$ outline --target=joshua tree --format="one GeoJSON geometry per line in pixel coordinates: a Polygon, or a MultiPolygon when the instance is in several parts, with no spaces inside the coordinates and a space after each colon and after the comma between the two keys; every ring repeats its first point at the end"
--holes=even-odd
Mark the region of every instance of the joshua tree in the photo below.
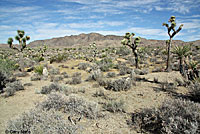
{"type": "Polygon", "coordinates": [[[97,54],[98,53],[97,48],[95,43],[91,44],[90,45],[91,50],[92,48],[93,59],[95,62],[97,54]]]}
{"type": "Polygon", "coordinates": [[[170,27],[167,23],[163,23],[163,26],[166,26],[168,30],[168,34],[170,38],[168,42],[166,43],[168,43],[167,58],[167,65],[166,69],[167,71],[171,71],[170,60],[171,51],[170,51],[172,43],[172,38],[182,29],[183,25],[182,23],[177,30],[175,30],[176,24],[175,20],[175,16],[171,16],[171,17],[168,22],[172,23],[171,24],[171,25],[170,27]],[[170,32],[173,31],[172,33],[170,32]]]}
{"type": "Polygon", "coordinates": [[[15,38],[18,42],[19,40],[19,45],[21,46],[20,51],[18,48],[14,47],[12,43],[13,41],[13,39],[12,38],[8,38],[7,44],[8,43],[10,48],[15,49],[22,52],[25,47],[26,49],[26,41],[30,40],[30,36],[25,36],[24,38],[25,32],[22,30],[17,30],[18,35],[15,36],[15,38]]]}
{"type": "Polygon", "coordinates": [[[173,50],[172,49],[172,53],[176,54],[178,56],[179,62],[179,70],[182,75],[184,75],[185,72],[183,66],[183,59],[191,54],[190,51],[191,49],[189,45],[185,45],[181,46],[175,46],[173,50]]]}
{"type": "Polygon", "coordinates": [[[12,45],[13,41],[13,38],[8,38],[7,44],[8,43],[10,48],[13,48],[13,43],[12,45]]]}
{"type": "Polygon", "coordinates": [[[134,55],[135,56],[136,68],[138,68],[138,57],[137,50],[136,50],[138,45],[140,42],[140,37],[137,37],[133,40],[135,41],[132,41],[132,37],[136,34],[132,33],[129,33],[129,32],[125,34],[124,38],[121,42],[122,44],[130,47],[131,48],[134,55]]]}

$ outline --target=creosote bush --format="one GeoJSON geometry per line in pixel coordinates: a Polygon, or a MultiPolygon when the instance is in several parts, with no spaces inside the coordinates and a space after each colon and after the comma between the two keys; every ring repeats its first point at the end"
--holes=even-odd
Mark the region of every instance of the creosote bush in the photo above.
{"type": "Polygon", "coordinates": [[[97,118],[99,113],[98,103],[90,101],[87,100],[77,95],[73,94],[71,94],[68,96],[58,93],[53,93],[48,96],[47,100],[38,105],[37,107],[39,107],[45,110],[47,110],[54,109],[59,111],[61,110],[65,112],[63,113],[71,113],[84,116],[85,117],[91,119],[97,118]]]}
{"type": "Polygon", "coordinates": [[[5,90],[4,88],[5,93],[5,97],[13,96],[14,95],[16,91],[24,90],[24,87],[20,81],[15,81],[11,83],[7,83],[6,86],[5,90]]]}
{"type": "Polygon", "coordinates": [[[46,86],[42,87],[41,94],[49,94],[53,91],[59,91],[63,90],[62,87],[63,86],[61,86],[57,83],[52,83],[48,86],[46,86]]]}
{"type": "Polygon", "coordinates": [[[89,65],[88,63],[79,63],[78,65],[78,69],[82,70],[86,70],[89,65]]]}
{"type": "Polygon", "coordinates": [[[4,72],[0,70],[0,93],[4,92],[3,91],[3,88],[7,87],[6,86],[7,81],[9,77],[7,73],[4,73],[4,72]]]}
{"type": "Polygon", "coordinates": [[[96,69],[91,71],[89,77],[85,80],[88,81],[93,81],[91,80],[97,81],[99,79],[103,78],[103,74],[100,69],[96,69]]]}
{"type": "Polygon", "coordinates": [[[82,82],[81,77],[82,76],[77,76],[79,77],[72,77],[72,79],[73,80],[69,81],[69,84],[73,85],[80,84],[82,82]]]}
{"type": "Polygon", "coordinates": [[[180,99],[176,99],[174,100],[168,100],[164,102],[163,103],[159,108],[148,109],[144,109],[139,113],[134,113],[132,116],[132,121],[134,125],[140,128],[140,130],[154,134],[195,134],[200,133],[200,104],[195,103],[193,102],[180,99]]]}
{"type": "Polygon", "coordinates": [[[121,101],[112,100],[108,102],[103,105],[103,108],[108,111],[115,113],[116,112],[124,112],[125,110],[124,101],[120,100],[121,101]]]}
{"type": "Polygon", "coordinates": [[[120,78],[112,80],[107,80],[99,79],[98,81],[99,85],[104,87],[105,89],[115,91],[125,91],[129,90],[132,86],[132,82],[131,78],[127,77],[124,77],[120,78]]]}
{"type": "Polygon", "coordinates": [[[64,114],[60,112],[53,110],[51,110],[47,111],[36,108],[34,109],[33,109],[28,112],[24,113],[18,117],[9,121],[7,124],[6,130],[5,133],[7,134],[11,134],[15,133],[24,134],[24,133],[29,134],[29,133],[34,134],[73,134],[77,131],[77,126],[73,125],[67,120],[64,118],[64,114]]]}
{"type": "Polygon", "coordinates": [[[19,67],[16,66],[16,62],[12,60],[5,58],[7,59],[1,59],[0,57],[0,70],[8,74],[10,74],[19,67]]]}
{"type": "Polygon", "coordinates": [[[111,58],[106,57],[106,58],[101,59],[101,60],[96,62],[96,63],[99,67],[101,70],[101,71],[105,72],[110,70],[111,69],[115,66],[111,58]]]}
{"type": "Polygon", "coordinates": [[[131,51],[128,47],[124,46],[123,46],[119,48],[118,48],[116,52],[117,55],[125,56],[130,54],[131,52],[131,51]]]}
{"type": "Polygon", "coordinates": [[[190,99],[191,100],[199,103],[200,101],[200,83],[196,83],[198,82],[195,83],[189,87],[190,90],[188,95],[190,99]]]}

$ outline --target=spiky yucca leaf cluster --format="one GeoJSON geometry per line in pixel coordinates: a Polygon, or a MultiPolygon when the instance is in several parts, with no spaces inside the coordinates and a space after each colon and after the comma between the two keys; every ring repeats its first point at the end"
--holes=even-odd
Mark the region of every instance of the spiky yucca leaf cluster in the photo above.
{"type": "Polygon", "coordinates": [[[134,40],[134,42],[132,42],[132,37],[136,34],[127,32],[125,35],[123,40],[121,40],[121,44],[126,45],[137,45],[135,46],[139,45],[141,39],[139,38],[141,37],[136,37],[134,40]]]}
{"type": "Polygon", "coordinates": [[[185,57],[191,54],[190,51],[191,50],[190,46],[186,45],[182,46],[175,46],[173,50],[172,49],[172,53],[176,54],[179,58],[185,57]]]}

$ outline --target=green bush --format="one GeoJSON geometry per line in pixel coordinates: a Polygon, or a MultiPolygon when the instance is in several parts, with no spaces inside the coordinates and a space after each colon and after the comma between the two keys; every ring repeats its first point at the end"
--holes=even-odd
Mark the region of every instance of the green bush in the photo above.
{"type": "Polygon", "coordinates": [[[112,68],[116,65],[114,65],[112,59],[110,58],[106,58],[108,57],[101,59],[101,60],[96,62],[96,64],[100,67],[101,71],[105,72],[108,71],[110,71],[108,70],[112,68]]]}
{"type": "Polygon", "coordinates": [[[9,74],[13,72],[11,71],[13,71],[18,68],[15,61],[11,60],[6,58],[7,59],[0,59],[0,70],[9,74]]]}
{"type": "Polygon", "coordinates": [[[59,54],[55,56],[52,56],[50,59],[50,64],[54,62],[60,63],[61,62],[67,58],[65,54],[59,54]]]}
{"type": "Polygon", "coordinates": [[[116,52],[117,55],[120,55],[125,56],[130,54],[131,52],[131,50],[125,46],[121,46],[123,47],[118,48],[116,52]]]}
{"type": "Polygon", "coordinates": [[[35,58],[34,56],[34,60],[38,62],[44,61],[44,57],[40,56],[36,56],[35,58]]]}

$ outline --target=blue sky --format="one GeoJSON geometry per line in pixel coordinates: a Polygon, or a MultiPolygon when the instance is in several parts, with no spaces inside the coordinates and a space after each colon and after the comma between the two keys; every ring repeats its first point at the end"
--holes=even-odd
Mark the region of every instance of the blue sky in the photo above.
{"type": "Polygon", "coordinates": [[[16,30],[25,30],[26,34],[31,36],[31,41],[45,39],[49,39],[55,37],[62,37],[68,35],[76,35],[82,33],[86,33],[97,32],[104,35],[123,35],[127,32],[132,32],[141,37],[149,39],[155,39],[164,40],[168,39],[167,31],[166,27],[161,26],[163,22],[168,22],[168,20],[172,15],[176,16],[177,28],[180,24],[184,24],[183,29],[173,38],[178,40],[189,41],[200,40],[200,0],[0,0],[0,43],[6,43],[8,38],[17,35],[16,30]]]}

